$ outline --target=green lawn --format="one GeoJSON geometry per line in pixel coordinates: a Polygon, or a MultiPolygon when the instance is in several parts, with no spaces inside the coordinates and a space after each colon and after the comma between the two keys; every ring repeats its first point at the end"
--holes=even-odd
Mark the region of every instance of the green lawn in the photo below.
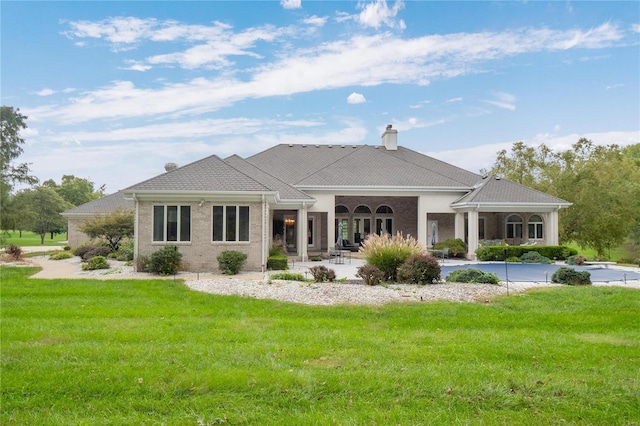
{"type": "Polygon", "coordinates": [[[441,303],[390,305],[382,307],[315,307],[192,292],[181,283],[168,280],[39,280],[26,277],[36,269],[1,267],[2,402],[0,424],[99,425],[196,425],[228,424],[239,425],[370,425],[423,424],[542,425],[546,424],[637,425],[640,418],[640,290],[603,287],[564,287],[499,298],[485,304],[441,303]]]}
{"type": "MultiPolygon", "coordinates": [[[[18,246],[40,246],[41,244],[40,236],[30,231],[23,231],[21,237],[19,231],[8,231],[4,230],[0,232],[0,236],[3,246],[10,244],[14,244],[18,246]]],[[[44,246],[62,246],[66,245],[66,233],[61,234],[55,234],[53,239],[50,238],[50,234],[45,235],[44,246]]]]}

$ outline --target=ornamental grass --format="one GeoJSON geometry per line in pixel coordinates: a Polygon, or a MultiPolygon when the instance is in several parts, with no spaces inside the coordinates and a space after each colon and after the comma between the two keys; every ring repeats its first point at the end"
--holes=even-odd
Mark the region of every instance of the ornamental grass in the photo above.
{"type": "Polygon", "coordinates": [[[426,250],[423,245],[410,235],[405,236],[399,231],[395,236],[388,234],[379,235],[375,234],[370,234],[364,242],[360,250],[364,257],[366,262],[379,268],[385,275],[385,280],[391,281],[395,281],[397,277],[397,270],[410,256],[415,255],[425,254],[426,250]]]}

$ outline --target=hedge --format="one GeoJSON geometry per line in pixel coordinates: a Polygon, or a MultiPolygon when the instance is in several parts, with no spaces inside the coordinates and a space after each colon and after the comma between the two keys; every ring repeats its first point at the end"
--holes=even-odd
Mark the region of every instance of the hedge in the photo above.
{"type": "Polygon", "coordinates": [[[287,256],[281,255],[277,255],[275,256],[269,256],[267,263],[267,270],[288,270],[288,260],[287,256]]]}
{"type": "Polygon", "coordinates": [[[477,249],[476,254],[479,261],[505,261],[505,249],[506,251],[506,258],[516,257],[520,257],[525,253],[534,251],[547,258],[558,260],[563,260],[570,256],[578,254],[577,250],[564,246],[484,246],[477,249]]]}

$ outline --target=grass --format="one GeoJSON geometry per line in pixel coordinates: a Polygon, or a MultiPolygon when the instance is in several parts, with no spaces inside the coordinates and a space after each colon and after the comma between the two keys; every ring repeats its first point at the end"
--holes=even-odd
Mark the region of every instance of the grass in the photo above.
{"type": "Polygon", "coordinates": [[[41,280],[27,278],[36,268],[1,267],[2,424],[92,425],[97,424],[263,425],[458,424],[596,424],[637,425],[640,413],[640,291],[609,287],[557,288],[495,299],[485,304],[443,303],[406,304],[377,307],[348,306],[316,307],[193,292],[181,283],[168,280],[41,280]]]}
{"type": "MultiPolygon", "coordinates": [[[[41,244],[40,236],[30,231],[23,231],[21,237],[19,231],[8,231],[4,230],[0,232],[0,236],[2,247],[11,244],[23,247],[28,246],[40,246],[41,244]]],[[[66,245],[66,233],[61,234],[55,234],[53,239],[50,238],[50,234],[46,234],[44,242],[44,246],[62,246],[66,245]]]]}

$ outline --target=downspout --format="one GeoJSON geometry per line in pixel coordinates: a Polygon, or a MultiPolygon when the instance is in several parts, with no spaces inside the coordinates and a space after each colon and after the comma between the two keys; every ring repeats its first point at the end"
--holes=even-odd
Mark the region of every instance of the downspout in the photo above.
{"type": "Polygon", "coordinates": [[[265,226],[266,218],[266,198],[264,194],[262,194],[262,203],[261,234],[261,272],[265,273],[266,267],[265,259],[266,243],[266,224],[265,226]]]}

